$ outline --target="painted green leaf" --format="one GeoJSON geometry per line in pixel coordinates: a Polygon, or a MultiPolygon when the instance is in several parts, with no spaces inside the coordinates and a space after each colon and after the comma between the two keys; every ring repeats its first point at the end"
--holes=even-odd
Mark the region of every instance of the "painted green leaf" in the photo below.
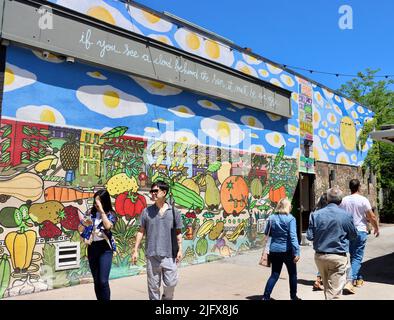
{"type": "Polygon", "coordinates": [[[256,206],[257,200],[254,200],[250,205],[249,209],[251,210],[256,206]]]}
{"type": "Polygon", "coordinates": [[[125,172],[128,177],[131,178],[133,175],[133,173],[131,169],[130,168],[126,168],[125,172]]]}
{"type": "Polygon", "coordinates": [[[214,214],[210,212],[207,212],[203,214],[203,217],[206,218],[213,218],[215,215],[214,214]]]}
{"type": "Polygon", "coordinates": [[[2,137],[2,138],[6,138],[12,131],[12,127],[11,126],[7,126],[7,127],[4,131],[2,137]]]}
{"type": "Polygon", "coordinates": [[[126,225],[123,219],[119,218],[116,223],[114,227],[114,231],[115,229],[118,233],[123,234],[126,232],[126,225]]]}
{"type": "Polygon", "coordinates": [[[273,190],[276,190],[283,186],[285,184],[281,181],[279,182],[278,182],[273,186],[273,190]]]}
{"type": "Polygon", "coordinates": [[[32,131],[28,128],[30,127],[24,126],[23,127],[22,131],[23,133],[23,134],[31,136],[29,135],[32,135],[32,131]]]}
{"type": "Polygon", "coordinates": [[[262,197],[263,198],[268,194],[270,190],[270,186],[268,185],[269,186],[265,186],[267,187],[263,190],[261,198],[262,197]]]}
{"type": "Polygon", "coordinates": [[[257,207],[259,209],[257,210],[266,211],[270,209],[270,206],[266,205],[262,205],[257,207]]]}
{"type": "Polygon", "coordinates": [[[221,167],[221,162],[217,161],[212,163],[208,166],[208,167],[207,171],[211,172],[215,172],[219,170],[221,167]]]}
{"type": "Polygon", "coordinates": [[[129,127],[122,126],[118,126],[106,132],[101,138],[103,139],[107,139],[120,137],[124,135],[127,132],[128,128],[129,127]]]}
{"type": "Polygon", "coordinates": [[[53,288],[57,288],[66,287],[70,285],[70,282],[67,276],[67,272],[65,271],[56,271],[56,275],[54,279],[53,280],[53,288]]]}
{"type": "Polygon", "coordinates": [[[2,154],[1,158],[1,162],[3,163],[7,163],[10,159],[10,152],[6,152],[2,154]]]}
{"type": "Polygon", "coordinates": [[[55,246],[51,244],[45,244],[43,250],[43,264],[52,267],[53,270],[55,267],[55,246]]]}
{"type": "Polygon", "coordinates": [[[9,285],[11,276],[11,268],[10,263],[6,254],[2,254],[4,255],[0,258],[0,299],[2,298],[5,292],[9,285]]]}
{"type": "Polygon", "coordinates": [[[4,141],[2,147],[2,152],[5,152],[11,145],[11,141],[8,139],[4,141]]]}
{"type": "Polygon", "coordinates": [[[283,158],[284,154],[284,147],[286,146],[282,145],[279,150],[275,158],[274,165],[274,167],[275,169],[283,158]]]}

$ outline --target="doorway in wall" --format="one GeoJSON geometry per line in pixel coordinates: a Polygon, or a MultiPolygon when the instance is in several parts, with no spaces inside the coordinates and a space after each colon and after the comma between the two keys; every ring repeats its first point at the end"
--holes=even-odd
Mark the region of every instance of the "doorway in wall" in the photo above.
{"type": "Polygon", "coordinates": [[[293,199],[292,204],[292,214],[295,216],[297,225],[297,233],[298,239],[301,244],[302,240],[302,234],[305,233],[308,227],[310,214],[313,210],[315,205],[314,201],[315,195],[315,185],[314,187],[315,179],[315,174],[300,173],[298,182],[293,199]]]}

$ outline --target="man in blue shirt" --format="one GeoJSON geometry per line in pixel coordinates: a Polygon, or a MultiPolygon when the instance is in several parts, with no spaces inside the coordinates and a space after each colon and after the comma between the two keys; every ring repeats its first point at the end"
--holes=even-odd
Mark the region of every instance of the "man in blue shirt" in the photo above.
{"type": "Polygon", "coordinates": [[[327,197],[328,205],[324,208],[316,211],[310,220],[307,232],[307,239],[313,241],[313,245],[315,252],[315,261],[323,280],[325,298],[329,300],[339,298],[346,281],[346,273],[348,261],[346,254],[349,249],[349,240],[357,238],[357,230],[354,225],[352,217],[339,207],[342,200],[343,194],[339,188],[335,187],[327,190],[327,197]]]}

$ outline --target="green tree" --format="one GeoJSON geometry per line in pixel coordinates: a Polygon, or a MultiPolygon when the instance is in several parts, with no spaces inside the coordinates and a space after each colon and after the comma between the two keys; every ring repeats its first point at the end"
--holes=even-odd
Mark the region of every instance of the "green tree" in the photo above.
{"type": "MultiPolygon", "coordinates": [[[[383,125],[394,124],[394,91],[390,90],[390,85],[394,84],[394,80],[383,80],[375,81],[375,75],[379,70],[366,69],[365,73],[359,72],[356,77],[341,86],[339,90],[341,93],[362,105],[371,109],[375,113],[374,120],[365,123],[357,142],[357,150],[361,150],[367,140],[369,135],[374,129],[379,130],[383,125]]],[[[382,188],[384,195],[383,207],[380,213],[381,220],[394,222],[394,145],[383,142],[378,142],[374,141],[363,164],[362,168],[364,172],[368,169],[373,171],[377,178],[377,192],[382,188]]]]}

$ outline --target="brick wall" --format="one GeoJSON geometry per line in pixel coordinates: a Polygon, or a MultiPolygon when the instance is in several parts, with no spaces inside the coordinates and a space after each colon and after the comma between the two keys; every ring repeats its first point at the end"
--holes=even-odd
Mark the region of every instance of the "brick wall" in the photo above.
{"type": "Polygon", "coordinates": [[[345,194],[346,195],[351,194],[348,185],[350,180],[356,178],[360,180],[361,184],[361,192],[364,196],[368,198],[372,206],[376,206],[377,202],[376,181],[374,177],[372,177],[372,183],[368,183],[369,172],[368,172],[363,176],[362,172],[361,167],[357,167],[345,165],[340,165],[321,162],[316,162],[315,200],[316,202],[321,194],[326,191],[329,187],[329,176],[330,170],[335,170],[335,179],[332,183],[332,186],[338,185],[345,194]]]}

